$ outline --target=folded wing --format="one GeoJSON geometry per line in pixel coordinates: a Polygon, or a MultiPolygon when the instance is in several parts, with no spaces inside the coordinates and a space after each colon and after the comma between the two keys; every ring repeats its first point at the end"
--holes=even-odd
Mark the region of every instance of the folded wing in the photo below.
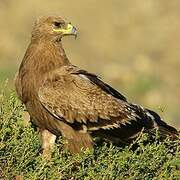
{"type": "Polygon", "coordinates": [[[73,124],[77,124],[82,127],[86,127],[87,130],[97,130],[101,128],[104,129],[117,128],[121,126],[121,124],[130,123],[131,120],[135,120],[139,117],[134,112],[126,101],[125,97],[115,90],[103,82],[94,75],[81,70],[74,66],[63,66],[63,67],[52,72],[48,74],[46,79],[43,85],[39,90],[39,99],[43,106],[54,116],[59,119],[62,119],[73,126],[73,124]]]}

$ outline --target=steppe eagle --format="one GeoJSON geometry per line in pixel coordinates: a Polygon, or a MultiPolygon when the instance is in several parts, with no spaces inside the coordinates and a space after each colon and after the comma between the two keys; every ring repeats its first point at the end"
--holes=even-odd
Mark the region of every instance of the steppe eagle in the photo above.
{"type": "Polygon", "coordinates": [[[32,33],[31,41],[28,47],[20,66],[18,74],[15,82],[17,94],[26,107],[32,120],[38,128],[41,135],[43,154],[46,155],[52,150],[56,137],[62,135],[67,141],[66,147],[73,153],[79,152],[83,148],[89,148],[93,147],[93,142],[92,138],[97,136],[111,141],[115,143],[130,143],[143,130],[150,133],[158,129],[161,135],[168,136],[174,138],[177,134],[177,130],[167,124],[154,112],[137,105],[128,102],[124,96],[100,79],[94,74],[81,69],[76,66],[72,65],[66,55],[61,42],[62,37],[70,35],[77,35],[77,31],[75,27],[58,16],[51,16],[47,17],[42,17],[36,20],[32,33]]]}

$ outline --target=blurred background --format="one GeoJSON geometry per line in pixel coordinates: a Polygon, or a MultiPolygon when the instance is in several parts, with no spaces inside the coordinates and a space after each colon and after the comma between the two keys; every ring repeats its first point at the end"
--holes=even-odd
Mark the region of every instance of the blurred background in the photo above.
{"type": "Polygon", "coordinates": [[[85,0],[78,0],[74,1],[70,0],[33,0],[29,1],[25,0],[0,0],[0,84],[2,85],[6,79],[9,79],[7,89],[14,89],[13,82],[14,75],[18,68],[30,40],[32,27],[34,21],[38,16],[47,15],[60,15],[77,27],[79,32],[78,38],[75,40],[69,37],[63,39],[64,47],[69,58],[72,63],[91,72],[98,74],[103,80],[119,90],[123,94],[131,101],[152,109],[159,113],[167,122],[180,128],[180,51],[179,47],[180,41],[180,0],[150,0],[146,1],[142,0],[85,0]]]}

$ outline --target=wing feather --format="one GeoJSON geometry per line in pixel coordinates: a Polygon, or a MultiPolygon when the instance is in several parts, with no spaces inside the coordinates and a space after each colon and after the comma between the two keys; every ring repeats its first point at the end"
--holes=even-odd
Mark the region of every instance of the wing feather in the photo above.
{"type": "Polygon", "coordinates": [[[51,114],[60,119],[64,118],[63,119],[67,122],[71,124],[76,123],[84,124],[91,129],[100,127],[106,129],[118,127],[123,123],[127,122],[131,119],[136,119],[135,115],[134,115],[129,111],[127,111],[128,107],[128,103],[124,100],[123,96],[119,95],[119,98],[116,98],[118,94],[117,91],[114,92],[116,97],[113,96],[113,91],[112,94],[108,85],[108,87],[101,81],[101,85],[95,84],[95,80],[92,81],[92,75],[85,76],[85,74],[80,74],[81,71],[74,66],[63,66],[63,67],[52,72],[48,74],[46,79],[42,87],[41,86],[38,93],[39,99],[42,104],[51,114]]]}

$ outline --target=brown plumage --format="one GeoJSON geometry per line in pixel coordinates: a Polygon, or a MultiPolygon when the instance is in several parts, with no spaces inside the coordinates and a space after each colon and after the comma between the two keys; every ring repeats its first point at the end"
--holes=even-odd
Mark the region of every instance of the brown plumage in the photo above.
{"type": "Polygon", "coordinates": [[[160,133],[165,136],[169,135],[175,137],[177,133],[176,129],[164,123],[156,113],[137,105],[127,102],[126,98],[117,91],[102,81],[95,75],[80,69],[70,63],[62,47],[61,38],[67,35],[76,35],[77,31],[71,24],[67,24],[61,17],[53,16],[39,18],[36,22],[32,32],[32,38],[19,69],[16,79],[16,87],[17,93],[21,100],[25,105],[33,121],[37,126],[41,135],[42,145],[44,150],[43,152],[46,156],[52,148],[57,136],[62,135],[67,141],[67,148],[74,153],[79,152],[83,148],[91,148],[93,145],[92,137],[97,136],[110,140],[115,143],[130,143],[143,129],[148,132],[154,133],[155,129],[159,129],[160,133]]]}

